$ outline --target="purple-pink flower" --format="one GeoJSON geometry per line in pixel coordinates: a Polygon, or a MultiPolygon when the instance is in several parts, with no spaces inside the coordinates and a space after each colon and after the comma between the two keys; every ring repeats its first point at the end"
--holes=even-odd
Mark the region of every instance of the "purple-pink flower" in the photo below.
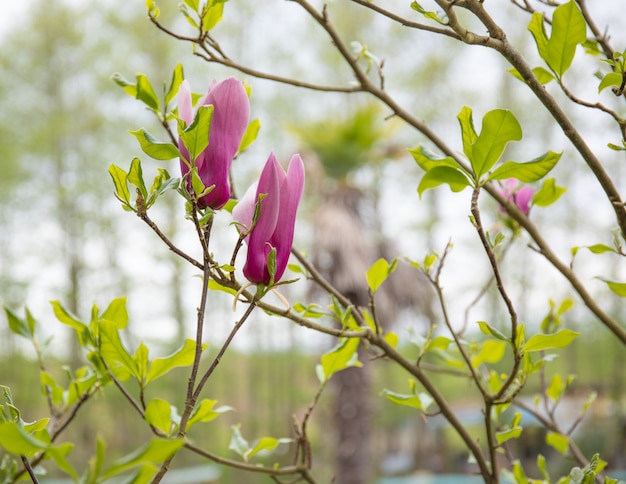
{"type": "MultiPolygon", "coordinates": [[[[207,105],[213,105],[214,109],[211,122],[208,147],[197,157],[195,164],[198,170],[198,174],[203,183],[207,187],[214,185],[213,190],[197,201],[199,208],[205,208],[220,209],[230,198],[229,172],[232,161],[238,149],[248,123],[250,109],[248,97],[242,82],[231,77],[219,83],[214,82],[205,98],[200,101],[198,106],[207,105]]],[[[181,85],[178,97],[178,115],[189,127],[194,119],[194,112],[192,106],[191,90],[188,82],[184,81],[181,85]]],[[[188,174],[190,164],[189,153],[182,140],[179,140],[179,150],[185,159],[180,160],[181,173],[183,177],[188,174]]],[[[187,179],[187,190],[191,192],[191,180],[187,179]]]]}
{"type": "Polygon", "coordinates": [[[304,166],[300,155],[296,154],[291,159],[286,173],[272,152],[271,153],[257,182],[251,186],[233,210],[234,219],[248,229],[252,226],[256,203],[260,201],[260,209],[255,223],[251,231],[245,238],[248,247],[246,260],[243,270],[245,277],[252,283],[262,283],[269,285],[272,279],[268,265],[268,257],[271,251],[275,249],[276,265],[272,280],[278,283],[286,268],[293,242],[296,212],[302,196],[304,184],[304,166]]]}
{"type": "MultiPolygon", "coordinates": [[[[522,186],[518,188],[518,180],[511,178],[502,181],[503,186],[499,191],[506,199],[512,202],[527,216],[530,210],[530,205],[535,192],[533,188],[527,185],[522,186]]],[[[499,207],[500,211],[505,216],[506,212],[503,207],[499,207]]]]}

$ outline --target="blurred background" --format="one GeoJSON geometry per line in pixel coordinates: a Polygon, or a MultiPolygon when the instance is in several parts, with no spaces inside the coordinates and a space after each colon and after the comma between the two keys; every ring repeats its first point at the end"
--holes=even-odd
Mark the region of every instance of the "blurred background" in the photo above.
{"type": "MultiPolygon", "coordinates": [[[[19,312],[27,305],[40,323],[52,373],[63,375],[63,365],[80,366],[85,361],[70,332],[55,321],[48,301],[59,300],[72,312],[87,319],[92,303],[104,308],[112,298],[127,295],[131,317],[127,343],[131,349],[144,340],[154,356],[168,354],[192,333],[200,284],[196,271],[177,260],[140,220],[121,210],[106,169],[113,163],[126,169],[134,155],[142,158],[147,180],[161,165],[176,177],[179,163],[148,160],[127,131],[143,127],[165,140],[155,118],[110,80],[115,71],[132,80],[138,71],[147,75],[157,91],[181,62],[195,92],[205,92],[212,80],[235,74],[252,86],[252,116],[263,124],[258,140],[233,166],[237,188],[241,193],[258,174],[271,149],[285,164],[294,152],[301,152],[307,167],[306,193],[297,226],[296,245],[356,302],[364,297],[363,271],[377,258],[404,255],[420,261],[430,249],[442,253],[449,240],[454,244],[442,277],[453,321],[475,332],[478,319],[497,325],[506,318],[498,298],[490,291],[476,304],[472,303],[489,277],[488,266],[469,220],[469,193],[453,194],[444,188],[427,192],[420,201],[416,191],[421,172],[405,150],[427,142],[364,96],[314,93],[254,79],[208,64],[192,55],[190,46],[166,37],[148,21],[143,2],[112,0],[105,2],[31,0],[0,5],[0,303],[19,312]]],[[[523,127],[525,140],[508,148],[507,159],[527,161],[550,149],[565,152],[553,175],[569,190],[550,210],[533,209],[532,216],[558,254],[567,261],[571,247],[612,242],[613,218],[600,188],[537,101],[510,75],[496,55],[482,48],[464,49],[451,40],[400,27],[345,2],[332,2],[328,11],[345,41],[357,41],[384,62],[386,88],[460,152],[461,142],[456,115],[464,104],[473,108],[475,122],[494,107],[512,109],[523,127]]],[[[311,426],[315,468],[323,483],[346,467],[368,471],[351,482],[400,483],[407,476],[460,473],[471,470],[464,448],[443,419],[425,419],[409,409],[394,406],[379,394],[384,389],[406,392],[408,375],[383,361],[371,366],[363,353],[364,369],[337,374],[335,384],[323,395],[311,426]]],[[[205,447],[227,455],[231,424],[239,423],[246,438],[292,436],[292,415],[302,416],[318,388],[314,367],[333,341],[292,324],[259,314],[248,323],[206,389],[207,397],[237,408],[192,437],[205,447]]],[[[613,469],[625,468],[626,412],[624,397],[624,348],[593,320],[558,274],[530,249],[524,236],[511,245],[502,266],[518,311],[528,327],[536,329],[549,310],[549,302],[574,297],[575,306],[566,316],[566,326],[584,334],[553,363],[553,371],[576,374],[571,396],[562,406],[563,422],[573,421],[592,389],[600,395],[576,436],[588,456],[598,451],[613,469]]],[[[271,0],[261,9],[248,2],[231,0],[215,33],[228,55],[246,65],[311,82],[345,86],[353,80],[327,39],[295,4],[271,0]]],[[[64,438],[77,444],[71,460],[82,470],[100,434],[106,441],[110,458],[121,456],[141,443],[149,433],[112,387],[86,406],[64,438]]],[[[404,337],[408,331],[423,335],[431,324],[442,324],[432,293],[420,275],[406,265],[395,274],[380,302],[386,325],[404,337]]],[[[26,420],[35,420],[46,413],[33,351],[4,325],[0,329],[0,384],[10,386],[26,420]]],[[[622,189],[626,175],[624,155],[605,147],[620,140],[607,117],[569,105],[570,114],[622,189]]],[[[609,257],[580,252],[575,268],[601,303],[618,321],[625,318],[624,304],[593,277],[625,281],[624,268],[609,257]]],[[[153,208],[152,218],[181,248],[198,253],[192,227],[184,218],[183,199],[170,192],[153,208]]],[[[203,482],[265,482],[263,478],[205,464],[192,456],[179,455],[172,482],[186,482],[187,475],[202,476],[203,482]]],[[[507,2],[493,2],[493,16],[507,28],[511,40],[540,65],[527,26],[529,19],[507,2]]],[[[465,380],[443,375],[437,379],[466,423],[480,428],[479,400],[465,380]]],[[[228,294],[211,294],[211,312],[207,320],[208,341],[215,353],[236,319],[228,294]]],[[[597,99],[597,80],[589,75],[603,64],[580,53],[566,81],[583,99],[597,99]]],[[[545,431],[525,415],[523,437],[514,443],[532,475],[536,454],[554,455],[544,443],[545,431]]],[[[611,43],[620,50],[626,42],[626,21],[611,14],[610,7],[594,4],[596,21],[602,28],[610,22],[611,43]]],[[[180,371],[155,383],[152,393],[182,406],[186,374],[180,371]]],[[[214,251],[226,258],[237,236],[226,213],[218,215],[214,251]]],[[[283,288],[289,300],[328,302],[303,282],[283,288]]],[[[175,30],[190,29],[173,2],[163,2],[161,20],[175,30]]],[[[485,198],[481,202],[490,230],[501,225],[495,204],[485,198]]],[[[289,462],[288,446],[260,460],[289,462]]],[[[556,474],[575,465],[564,459],[548,459],[556,474]]],[[[525,392],[530,401],[541,386],[537,380],[525,392]]],[[[406,16],[418,15],[407,5],[395,2],[406,16]]],[[[607,91],[599,96],[606,103],[616,102],[607,91]]]]}

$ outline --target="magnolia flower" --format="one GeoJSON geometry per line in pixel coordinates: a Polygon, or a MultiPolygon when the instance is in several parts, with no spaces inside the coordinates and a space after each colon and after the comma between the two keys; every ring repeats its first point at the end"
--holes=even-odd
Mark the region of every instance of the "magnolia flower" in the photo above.
{"type": "MultiPolygon", "coordinates": [[[[526,215],[528,215],[530,208],[530,204],[535,192],[533,188],[527,185],[517,188],[519,182],[515,178],[511,178],[502,181],[503,188],[498,191],[508,200],[512,202],[526,215]]],[[[503,207],[499,207],[500,211],[503,215],[507,215],[503,207]]]]}
{"type": "MultiPolygon", "coordinates": [[[[211,122],[208,147],[197,157],[195,163],[200,179],[206,187],[214,185],[213,190],[198,200],[198,208],[206,208],[219,209],[230,199],[229,172],[232,161],[238,149],[248,123],[250,107],[248,97],[242,82],[231,77],[221,82],[212,84],[206,97],[200,101],[198,105],[213,105],[214,109],[211,122]]],[[[191,125],[194,119],[190,86],[186,80],[181,85],[178,97],[178,113],[180,118],[186,122],[187,126],[191,125]]],[[[179,140],[179,150],[185,159],[180,159],[180,166],[183,177],[189,173],[191,161],[189,157],[189,153],[182,140],[179,140]]],[[[187,190],[191,192],[191,179],[187,180],[187,190]]]]}
{"type": "Polygon", "coordinates": [[[271,153],[257,183],[251,186],[233,210],[233,218],[249,230],[253,223],[256,204],[261,203],[257,218],[251,231],[245,238],[248,248],[246,262],[243,269],[245,277],[251,282],[269,284],[280,280],[286,268],[293,242],[296,212],[302,196],[304,184],[304,166],[300,155],[296,154],[291,158],[287,172],[281,167],[274,154],[271,153]],[[275,253],[275,272],[272,279],[268,265],[268,257],[273,249],[275,253]]]}

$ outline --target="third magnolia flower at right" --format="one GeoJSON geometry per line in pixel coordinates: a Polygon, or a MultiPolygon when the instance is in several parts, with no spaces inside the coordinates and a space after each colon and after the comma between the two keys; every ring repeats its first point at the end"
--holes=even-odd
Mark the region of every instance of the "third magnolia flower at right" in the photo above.
{"type": "MultiPolygon", "coordinates": [[[[531,207],[531,202],[535,192],[533,188],[527,185],[518,187],[519,183],[517,179],[511,178],[502,181],[502,187],[498,190],[506,199],[512,202],[526,215],[528,215],[531,207]]],[[[500,205],[499,210],[503,215],[507,215],[505,209],[500,205]]]]}
{"type": "Polygon", "coordinates": [[[257,284],[261,283],[269,285],[273,281],[268,265],[268,257],[271,251],[275,250],[276,262],[273,282],[278,282],[285,271],[292,247],[297,209],[301,200],[304,186],[304,166],[301,157],[297,154],[292,157],[286,172],[281,166],[273,153],[271,153],[260,176],[259,181],[251,186],[233,210],[233,218],[248,230],[253,224],[256,205],[260,204],[256,220],[252,229],[245,239],[248,247],[246,262],[243,269],[245,277],[251,282],[257,284]]]}

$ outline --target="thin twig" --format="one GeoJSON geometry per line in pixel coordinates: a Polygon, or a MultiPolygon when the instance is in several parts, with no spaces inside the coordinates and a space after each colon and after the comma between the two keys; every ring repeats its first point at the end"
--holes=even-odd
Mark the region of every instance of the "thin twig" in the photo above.
{"type": "Polygon", "coordinates": [[[21,455],[20,457],[26,471],[29,475],[31,479],[31,480],[34,484],[38,484],[39,482],[33,469],[28,459],[25,455],[21,455]]]}

